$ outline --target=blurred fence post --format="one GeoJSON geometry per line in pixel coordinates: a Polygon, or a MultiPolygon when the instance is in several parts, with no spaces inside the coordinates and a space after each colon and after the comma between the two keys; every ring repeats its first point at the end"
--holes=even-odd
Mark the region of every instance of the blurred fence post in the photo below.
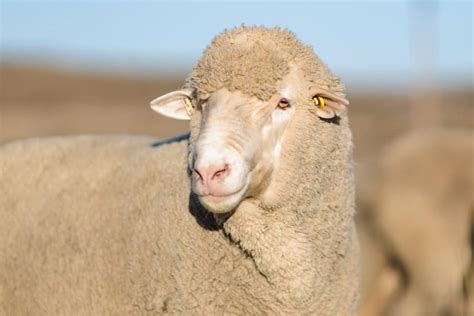
{"type": "Polygon", "coordinates": [[[438,25],[438,5],[437,1],[429,1],[415,0],[410,4],[411,14],[411,52],[414,78],[412,80],[412,103],[410,115],[413,129],[423,129],[435,127],[441,125],[441,95],[438,80],[436,63],[438,49],[437,45],[438,25]]]}

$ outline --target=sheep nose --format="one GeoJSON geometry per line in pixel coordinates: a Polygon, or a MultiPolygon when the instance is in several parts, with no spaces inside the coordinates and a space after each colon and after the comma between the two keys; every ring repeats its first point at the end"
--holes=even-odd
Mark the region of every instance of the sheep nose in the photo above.
{"type": "Polygon", "coordinates": [[[221,165],[211,165],[205,168],[202,167],[198,167],[194,169],[198,176],[203,188],[212,190],[212,186],[223,181],[230,173],[230,164],[223,164],[221,165]]]}

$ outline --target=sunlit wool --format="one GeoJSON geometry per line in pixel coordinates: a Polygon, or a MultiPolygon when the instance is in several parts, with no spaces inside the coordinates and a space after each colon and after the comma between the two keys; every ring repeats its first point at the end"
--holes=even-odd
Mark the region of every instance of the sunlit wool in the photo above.
{"type": "Polygon", "coordinates": [[[154,147],[150,138],[89,136],[36,139],[16,142],[3,147],[0,154],[0,170],[5,188],[0,193],[0,312],[7,314],[22,314],[30,312],[76,314],[126,314],[165,313],[189,315],[262,314],[350,315],[355,313],[358,296],[358,245],[354,224],[354,190],[351,135],[346,111],[342,112],[338,124],[320,120],[308,89],[315,84],[342,96],[343,87],[307,46],[301,44],[290,32],[278,29],[242,28],[220,34],[209,47],[187,81],[186,86],[194,88],[201,97],[223,88],[267,101],[276,91],[276,84],[295,67],[305,74],[299,80],[305,84],[294,97],[295,111],[288,125],[279,153],[278,167],[273,170],[270,183],[264,195],[251,196],[243,200],[228,218],[214,217],[201,206],[189,185],[188,151],[192,151],[200,131],[200,112],[196,110],[191,120],[191,140],[154,147]]]}

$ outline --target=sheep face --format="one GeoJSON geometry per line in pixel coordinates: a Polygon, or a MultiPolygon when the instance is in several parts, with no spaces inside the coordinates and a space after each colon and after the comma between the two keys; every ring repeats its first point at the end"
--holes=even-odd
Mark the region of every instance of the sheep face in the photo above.
{"type": "Polygon", "coordinates": [[[189,168],[191,172],[192,189],[206,208],[213,213],[225,213],[233,210],[246,197],[263,197],[272,182],[272,175],[278,168],[286,131],[296,111],[306,111],[310,108],[321,117],[327,118],[335,115],[343,106],[346,101],[321,88],[316,88],[304,80],[304,76],[295,66],[290,73],[277,83],[275,93],[266,101],[244,94],[239,91],[230,91],[226,88],[222,88],[210,94],[201,95],[194,89],[184,89],[167,94],[153,101],[152,108],[161,114],[180,119],[190,119],[192,106],[192,136],[189,154],[189,168]],[[311,100],[316,95],[321,95],[327,100],[325,109],[318,109],[311,100]]]}
{"type": "Polygon", "coordinates": [[[193,133],[194,137],[190,151],[189,167],[191,171],[191,180],[192,188],[199,198],[201,203],[210,211],[216,213],[223,213],[231,211],[246,197],[261,194],[270,181],[272,170],[276,167],[280,153],[282,140],[286,126],[295,112],[295,108],[291,102],[291,91],[283,81],[278,90],[268,101],[263,101],[236,91],[229,91],[225,87],[207,96],[193,96],[196,91],[188,90],[176,91],[157,99],[153,103],[154,110],[171,117],[184,119],[189,117],[186,112],[186,98],[190,98],[195,105],[195,116],[199,118],[195,120],[198,125],[198,133],[193,133]]]}
{"type": "Polygon", "coordinates": [[[249,196],[256,196],[263,192],[271,178],[271,174],[277,163],[281,148],[281,144],[285,129],[295,110],[289,100],[288,92],[282,89],[267,101],[262,101],[254,97],[247,96],[237,91],[229,91],[223,88],[210,95],[207,100],[202,101],[199,108],[201,118],[199,132],[191,151],[190,167],[192,171],[192,189],[199,197],[202,204],[211,212],[220,213],[231,211],[245,198],[249,196]]]}
{"type": "MultiPolygon", "coordinates": [[[[206,50],[186,81],[184,89],[169,93],[152,101],[152,108],[159,113],[178,119],[191,119],[191,137],[189,149],[189,166],[193,191],[198,195],[201,202],[210,212],[223,213],[231,211],[245,198],[254,197],[263,202],[271,200],[270,196],[281,195],[281,191],[273,189],[278,181],[283,183],[304,177],[304,170],[290,170],[289,164],[298,166],[300,161],[304,161],[309,153],[296,148],[297,155],[293,144],[316,150],[314,144],[307,142],[327,134],[327,140],[334,136],[335,128],[323,128],[313,122],[318,117],[329,120],[344,110],[347,101],[334,93],[342,94],[344,89],[340,82],[319,59],[309,47],[302,44],[291,32],[277,28],[249,27],[242,26],[232,30],[227,30],[216,36],[206,50]],[[290,156],[294,159],[293,163],[286,160],[290,156]]],[[[319,157],[325,154],[312,153],[319,157]]]]}

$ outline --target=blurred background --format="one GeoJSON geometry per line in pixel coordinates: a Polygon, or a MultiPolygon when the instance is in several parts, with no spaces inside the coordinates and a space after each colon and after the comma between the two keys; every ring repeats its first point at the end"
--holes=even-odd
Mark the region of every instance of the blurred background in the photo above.
{"type": "MultiPolygon", "coordinates": [[[[185,132],[188,123],[170,120],[153,114],[149,108],[149,101],[180,86],[213,36],[225,29],[245,24],[250,25],[278,26],[290,29],[305,43],[311,45],[332,71],[341,77],[346,86],[354,137],[357,180],[358,223],[362,244],[364,268],[364,291],[361,315],[403,314],[424,315],[468,313],[469,289],[469,271],[472,267],[472,182],[454,182],[454,186],[467,186],[467,210],[461,222],[464,244],[459,246],[465,259],[452,263],[462,276],[447,280],[448,285],[429,281],[429,275],[417,281],[418,270],[410,267],[410,257],[380,222],[386,223],[378,192],[384,188],[383,154],[402,136],[455,130],[468,136],[467,146],[472,146],[472,131],[474,127],[472,25],[473,8],[471,1],[389,1],[307,2],[264,1],[256,2],[202,1],[196,2],[172,1],[45,1],[1,0],[0,95],[0,144],[23,138],[71,134],[100,133],[153,135],[162,139],[185,132]],[[428,289],[436,286],[450,288],[433,293],[428,289]],[[426,307],[431,304],[437,309],[428,314],[426,307]]],[[[461,173],[472,178],[474,159],[472,149],[461,151],[465,158],[461,173]]],[[[412,241],[416,242],[427,225],[422,216],[410,213],[414,218],[412,241]]],[[[437,155],[450,157],[458,154],[442,147],[431,156],[423,156],[408,163],[416,166],[437,155]]],[[[430,251],[428,264],[451,254],[438,250],[430,251]]],[[[432,169],[438,172],[447,166],[436,164],[432,169]]],[[[407,233],[395,227],[395,235],[407,233]]],[[[457,248],[455,241],[446,248],[457,248]]],[[[448,136],[448,143],[458,136],[448,136]]],[[[413,145],[414,150],[423,146],[413,145]]]]}

